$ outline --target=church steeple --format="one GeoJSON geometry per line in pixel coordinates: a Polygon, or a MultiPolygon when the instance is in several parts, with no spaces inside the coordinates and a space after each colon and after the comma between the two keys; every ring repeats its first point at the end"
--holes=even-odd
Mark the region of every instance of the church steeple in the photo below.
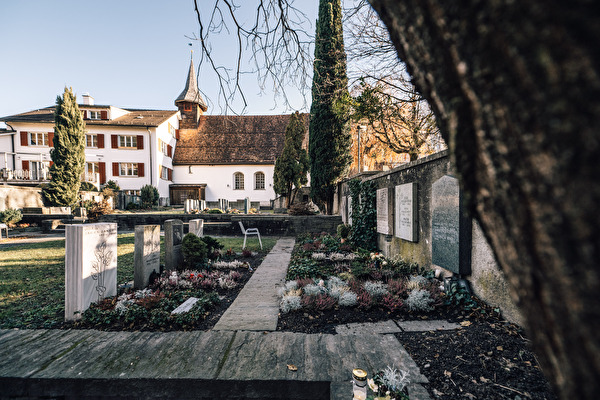
{"type": "Polygon", "coordinates": [[[186,129],[186,128],[191,129],[195,128],[200,115],[207,110],[207,106],[199,91],[194,66],[192,58],[191,61],[186,84],[184,89],[175,101],[175,105],[179,108],[182,116],[180,127],[186,129]]]}

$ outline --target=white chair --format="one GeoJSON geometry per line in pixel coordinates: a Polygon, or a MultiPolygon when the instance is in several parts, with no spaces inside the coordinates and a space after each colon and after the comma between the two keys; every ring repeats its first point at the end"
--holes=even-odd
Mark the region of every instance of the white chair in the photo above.
{"type": "Polygon", "coordinates": [[[263,248],[261,239],[260,234],[257,228],[255,228],[245,229],[243,223],[239,220],[239,224],[243,234],[244,234],[244,239],[243,248],[246,248],[246,240],[248,235],[257,235],[258,237],[261,249],[262,250],[263,248]]]}
{"type": "Polygon", "coordinates": [[[6,232],[6,238],[8,238],[8,226],[6,224],[2,223],[0,223],[0,239],[2,239],[2,230],[4,229],[6,232]]]}

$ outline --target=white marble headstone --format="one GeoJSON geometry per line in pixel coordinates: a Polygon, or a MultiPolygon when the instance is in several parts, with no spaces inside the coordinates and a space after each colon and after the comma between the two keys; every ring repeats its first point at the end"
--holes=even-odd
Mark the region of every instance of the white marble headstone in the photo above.
{"type": "Polygon", "coordinates": [[[390,234],[388,214],[388,188],[377,189],[376,195],[377,225],[377,232],[384,234],[390,234]]]}
{"type": "Polygon", "coordinates": [[[134,241],[134,289],[143,289],[148,286],[150,276],[153,272],[160,273],[160,225],[140,225],[135,226],[134,241]]]}
{"type": "Polygon", "coordinates": [[[418,241],[417,234],[417,183],[415,182],[399,185],[395,187],[395,236],[408,241],[414,242],[418,241]]]}
{"type": "Polygon", "coordinates": [[[81,313],[87,309],[91,303],[99,301],[107,297],[116,296],[117,290],[117,223],[96,223],[94,224],[66,225],[65,246],[65,320],[75,320],[81,318],[81,313]]]}
{"type": "Polygon", "coordinates": [[[202,219],[194,219],[189,221],[189,233],[193,233],[199,237],[203,237],[203,230],[204,220],[202,219]]]}

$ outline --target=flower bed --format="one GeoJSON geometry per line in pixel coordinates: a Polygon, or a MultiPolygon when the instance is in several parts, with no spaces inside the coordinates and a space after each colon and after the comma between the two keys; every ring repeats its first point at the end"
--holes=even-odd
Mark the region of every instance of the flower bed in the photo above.
{"type": "Polygon", "coordinates": [[[433,278],[431,271],[425,271],[416,264],[397,259],[388,259],[378,253],[372,253],[353,248],[350,244],[341,242],[337,237],[326,234],[316,236],[306,236],[299,238],[295,247],[288,271],[286,285],[279,290],[281,312],[278,329],[308,332],[325,332],[334,333],[336,325],[351,322],[365,322],[389,319],[405,319],[426,318],[448,313],[448,309],[461,292],[452,297],[443,292],[441,282],[433,278]]]}

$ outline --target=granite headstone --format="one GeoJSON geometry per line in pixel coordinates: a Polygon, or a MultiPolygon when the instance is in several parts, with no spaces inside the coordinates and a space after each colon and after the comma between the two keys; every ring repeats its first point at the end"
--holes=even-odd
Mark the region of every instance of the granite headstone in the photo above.
{"type": "Polygon", "coordinates": [[[389,214],[388,209],[389,205],[388,198],[388,188],[377,189],[376,196],[377,226],[377,233],[387,234],[386,235],[390,233],[389,224],[389,214]]]}
{"type": "Polygon", "coordinates": [[[432,186],[432,263],[457,274],[469,274],[471,269],[471,246],[472,224],[471,219],[467,216],[462,203],[462,196],[460,192],[458,180],[451,176],[446,175],[434,182],[432,186]]]}
{"type": "Polygon", "coordinates": [[[135,226],[134,241],[134,289],[142,289],[148,287],[150,276],[153,272],[160,273],[160,225],[140,225],[135,226]]]}
{"type": "Polygon", "coordinates": [[[176,270],[182,267],[183,259],[182,247],[183,233],[183,221],[176,219],[172,219],[168,220],[165,220],[164,224],[165,240],[165,270],[176,270]]]}
{"type": "Polygon", "coordinates": [[[417,199],[417,183],[415,182],[399,185],[395,187],[395,211],[394,215],[395,229],[395,236],[408,241],[414,242],[418,242],[417,199]]]}

